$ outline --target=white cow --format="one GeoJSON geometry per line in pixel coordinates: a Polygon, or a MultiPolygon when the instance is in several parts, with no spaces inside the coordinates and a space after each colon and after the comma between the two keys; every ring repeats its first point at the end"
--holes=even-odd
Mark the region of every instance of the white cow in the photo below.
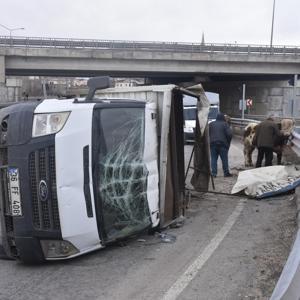
{"type": "Polygon", "coordinates": [[[243,142],[244,140],[244,148],[243,153],[244,151],[245,166],[248,167],[253,166],[252,158],[252,154],[255,148],[256,147],[252,144],[253,140],[256,130],[257,123],[249,123],[245,128],[243,138],[244,136],[243,142]]]}

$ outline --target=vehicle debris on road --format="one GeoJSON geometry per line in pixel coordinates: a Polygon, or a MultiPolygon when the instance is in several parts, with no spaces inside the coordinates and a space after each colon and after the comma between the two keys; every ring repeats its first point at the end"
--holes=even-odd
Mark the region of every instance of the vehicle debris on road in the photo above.
{"type": "Polygon", "coordinates": [[[167,243],[174,243],[176,240],[177,239],[176,236],[168,233],[159,233],[158,236],[161,240],[162,242],[167,243]]]}

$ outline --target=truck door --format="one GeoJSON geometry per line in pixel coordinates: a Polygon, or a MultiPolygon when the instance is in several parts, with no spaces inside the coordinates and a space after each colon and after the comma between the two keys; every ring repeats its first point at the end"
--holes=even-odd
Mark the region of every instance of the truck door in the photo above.
{"type": "Polygon", "coordinates": [[[155,109],[143,102],[125,104],[119,103],[107,104],[95,110],[94,131],[93,146],[94,166],[94,184],[97,201],[96,205],[98,225],[100,232],[100,238],[105,242],[124,237],[158,224],[158,182],[157,159],[157,143],[155,109]]]}

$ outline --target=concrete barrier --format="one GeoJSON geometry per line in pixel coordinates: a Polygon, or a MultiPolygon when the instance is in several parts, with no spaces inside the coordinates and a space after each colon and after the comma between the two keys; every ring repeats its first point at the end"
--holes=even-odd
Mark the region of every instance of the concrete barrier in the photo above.
{"type": "Polygon", "coordinates": [[[300,187],[295,189],[296,191],[297,215],[298,230],[294,244],[287,261],[282,272],[280,277],[276,285],[270,300],[300,300],[300,229],[299,231],[300,225],[300,187]]]}

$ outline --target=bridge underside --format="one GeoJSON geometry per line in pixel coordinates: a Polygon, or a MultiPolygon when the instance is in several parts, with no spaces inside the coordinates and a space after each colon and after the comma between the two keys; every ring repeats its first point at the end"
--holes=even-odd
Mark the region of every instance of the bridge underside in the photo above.
{"type": "Polygon", "coordinates": [[[228,77],[233,76],[230,80],[235,80],[234,77],[239,77],[243,76],[242,80],[246,80],[250,76],[258,77],[267,80],[271,80],[275,77],[288,76],[296,74],[300,74],[300,62],[297,55],[283,55],[249,54],[241,53],[237,54],[220,52],[216,53],[203,53],[183,52],[117,49],[69,49],[41,48],[37,49],[19,48],[7,48],[2,51],[0,47],[0,57],[2,56],[4,60],[4,66],[0,62],[0,67],[5,67],[5,75],[22,76],[45,76],[88,77],[100,75],[109,75],[115,77],[137,77],[152,78],[156,80],[178,82],[178,78],[187,81],[195,78],[200,77],[202,81],[220,81],[227,80],[228,77]]]}
{"type": "Polygon", "coordinates": [[[194,82],[195,83],[202,83],[205,87],[205,84],[210,83],[219,83],[234,82],[263,81],[284,81],[293,80],[294,75],[289,75],[263,74],[265,75],[259,74],[254,75],[236,74],[235,75],[229,74],[224,74],[220,75],[208,74],[203,73],[201,74],[181,76],[175,77],[177,76],[170,76],[167,73],[166,76],[156,75],[158,76],[147,76],[147,79],[153,84],[165,84],[170,83],[179,84],[188,82],[190,83],[194,82]]]}
{"type": "Polygon", "coordinates": [[[219,75],[202,72],[195,73],[171,72],[159,72],[115,71],[91,70],[70,70],[48,69],[11,69],[7,68],[5,72],[7,76],[36,76],[59,77],[82,77],[105,76],[132,78],[134,77],[145,78],[148,83],[155,84],[166,84],[171,83],[178,84],[186,82],[193,82],[197,83],[214,82],[251,81],[264,81],[289,80],[293,78],[294,74],[217,74],[219,75]]]}

